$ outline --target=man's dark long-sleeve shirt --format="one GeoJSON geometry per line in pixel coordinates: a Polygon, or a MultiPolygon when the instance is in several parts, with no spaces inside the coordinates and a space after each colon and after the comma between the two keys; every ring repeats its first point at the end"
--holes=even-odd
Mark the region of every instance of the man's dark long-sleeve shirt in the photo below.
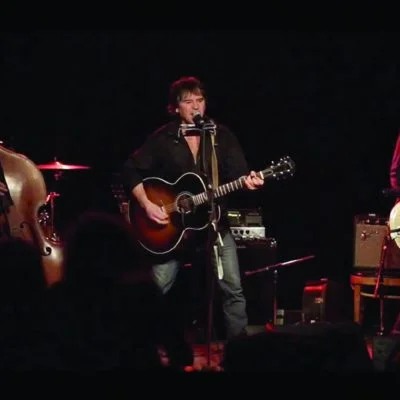
{"type": "MultiPolygon", "coordinates": [[[[203,161],[203,138],[201,140],[196,162],[185,138],[179,135],[179,125],[178,121],[173,121],[156,130],[145,142],[142,147],[133,153],[124,164],[122,176],[125,189],[129,198],[131,195],[132,189],[139,184],[147,177],[157,177],[173,183],[185,173],[193,172],[202,177],[205,185],[211,180],[211,141],[208,133],[205,140],[207,144],[204,152],[206,156],[207,170],[207,175],[204,174],[203,161]]],[[[219,125],[216,130],[215,138],[217,159],[218,159],[219,185],[230,182],[248,174],[249,168],[241,147],[235,135],[226,127],[219,125]]],[[[220,228],[224,230],[229,224],[226,213],[227,209],[226,197],[222,197],[217,200],[221,210],[220,228]]]]}
{"type": "MultiPolygon", "coordinates": [[[[178,121],[173,121],[156,130],[145,142],[143,146],[132,154],[124,164],[123,174],[124,186],[129,195],[134,187],[142,182],[143,178],[151,176],[165,179],[171,183],[175,181],[183,174],[187,172],[194,172],[199,174],[204,178],[202,167],[203,143],[200,144],[196,163],[184,136],[178,136],[179,125],[178,121]]],[[[229,182],[249,173],[248,165],[239,142],[232,132],[226,127],[219,125],[216,131],[216,150],[218,161],[219,185],[229,182]]],[[[211,165],[211,147],[208,139],[205,151],[208,164],[211,165]]],[[[212,177],[211,172],[207,175],[212,177]]]]}

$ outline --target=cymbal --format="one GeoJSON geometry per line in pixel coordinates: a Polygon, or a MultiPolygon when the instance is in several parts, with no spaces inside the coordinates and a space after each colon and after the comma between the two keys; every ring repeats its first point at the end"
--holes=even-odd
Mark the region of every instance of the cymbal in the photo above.
{"type": "Polygon", "coordinates": [[[83,170],[90,169],[90,167],[89,166],[81,165],[72,165],[64,164],[58,161],[53,161],[53,162],[46,164],[41,164],[37,165],[37,168],[41,170],[83,170]]]}

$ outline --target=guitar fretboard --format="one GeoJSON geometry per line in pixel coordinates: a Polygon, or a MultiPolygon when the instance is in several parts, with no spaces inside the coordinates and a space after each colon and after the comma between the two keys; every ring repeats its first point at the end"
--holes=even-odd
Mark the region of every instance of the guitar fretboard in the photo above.
{"type": "MultiPolygon", "coordinates": [[[[239,189],[243,189],[244,185],[243,180],[244,182],[244,177],[240,177],[239,179],[229,182],[216,188],[213,192],[214,197],[216,198],[221,197],[239,189]]],[[[192,197],[192,200],[195,206],[197,206],[206,203],[208,200],[208,192],[204,192],[199,194],[192,197]]]]}
{"type": "MultiPolygon", "coordinates": [[[[265,180],[268,179],[274,178],[278,179],[294,172],[294,162],[288,157],[286,157],[277,164],[274,164],[270,167],[256,173],[256,176],[265,180]]],[[[243,189],[244,185],[245,176],[240,177],[240,178],[217,187],[213,192],[213,196],[216,198],[223,196],[240,189],[243,189]]],[[[199,194],[195,195],[191,198],[194,206],[197,206],[206,203],[209,199],[207,191],[199,194]]]]}

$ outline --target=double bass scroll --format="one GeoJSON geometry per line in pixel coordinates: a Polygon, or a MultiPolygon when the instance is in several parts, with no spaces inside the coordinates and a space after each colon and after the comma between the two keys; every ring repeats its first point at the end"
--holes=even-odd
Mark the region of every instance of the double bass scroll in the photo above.
{"type": "Polygon", "coordinates": [[[5,212],[9,233],[12,237],[16,237],[31,242],[38,247],[42,256],[42,260],[46,281],[49,286],[61,279],[62,271],[63,250],[60,243],[53,241],[46,237],[39,220],[39,214],[40,210],[46,203],[47,192],[45,182],[42,173],[33,162],[24,155],[6,148],[0,145],[0,161],[12,201],[12,203],[5,212]]]}

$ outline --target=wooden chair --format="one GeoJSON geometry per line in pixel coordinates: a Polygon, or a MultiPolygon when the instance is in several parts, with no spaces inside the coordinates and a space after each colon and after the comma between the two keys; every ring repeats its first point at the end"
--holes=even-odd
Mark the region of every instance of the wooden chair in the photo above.
{"type": "MultiPolygon", "coordinates": [[[[363,301],[364,297],[374,298],[374,288],[377,283],[377,276],[366,275],[361,272],[357,272],[350,275],[350,283],[353,290],[354,318],[354,322],[362,324],[363,320],[363,312],[364,308],[363,301]],[[371,288],[371,293],[366,289],[371,288]]],[[[388,275],[386,271],[382,277],[381,286],[383,294],[376,299],[380,301],[381,318],[383,315],[384,300],[400,300],[400,276],[388,275]],[[398,293],[395,292],[398,288],[398,293]]],[[[382,323],[381,328],[382,330],[382,323]]]]}
{"type": "Polygon", "coordinates": [[[400,232],[400,229],[393,228],[400,226],[400,207],[397,213],[392,212],[389,220],[376,214],[360,215],[355,217],[355,248],[354,271],[350,276],[350,283],[353,290],[354,322],[361,324],[363,323],[363,312],[364,310],[363,299],[367,297],[377,299],[380,303],[380,333],[383,333],[384,328],[383,324],[384,302],[387,300],[400,300],[400,236],[398,240],[393,236],[392,232],[400,232]],[[378,275],[380,275],[380,280],[378,284],[379,289],[379,293],[375,293],[377,286],[378,275]],[[399,221],[393,218],[398,215],[399,221]]]}

